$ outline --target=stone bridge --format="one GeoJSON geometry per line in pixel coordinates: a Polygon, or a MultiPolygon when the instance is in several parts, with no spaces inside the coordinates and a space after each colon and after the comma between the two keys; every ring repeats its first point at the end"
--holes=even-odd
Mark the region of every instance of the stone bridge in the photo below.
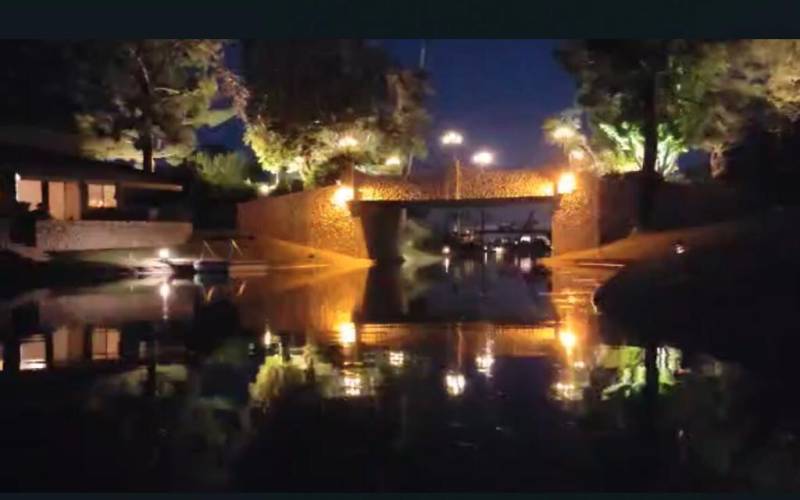
{"type": "Polygon", "coordinates": [[[241,204],[238,211],[239,232],[257,238],[273,238],[362,259],[377,261],[392,261],[400,258],[398,241],[404,208],[416,206],[444,207],[502,205],[513,203],[555,203],[552,228],[554,252],[590,247],[593,240],[578,241],[572,236],[565,238],[562,221],[578,222],[575,208],[592,202],[581,189],[559,189],[559,177],[563,172],[553,169],[481,169],[473,167],[458,167],[453,165],[438,175],[412,177],[408,179],[385,176],[372,176],[352,170],[344,176],[341,185],[322,188],[276,197],[268,197],[241,204]],[[557,194],[567,190],[570,194],[557,194]]]}

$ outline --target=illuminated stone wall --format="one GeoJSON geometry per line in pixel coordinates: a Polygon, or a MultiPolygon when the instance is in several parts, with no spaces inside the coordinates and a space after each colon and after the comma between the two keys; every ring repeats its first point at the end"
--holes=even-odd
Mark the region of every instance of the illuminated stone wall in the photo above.
{"type": "Polygon", "coordinates": [[[598,179],[591,175],[577,175],[577,187],[574,192],[556,197],[551,225],[552,239],[552,254],[557,255],[573,251],[582,250],[598,246],[601,240],[600,236],[598,204],[598,179]]]}
{"type": "Polygon", "coordinates": [[[179,245],[188,241],[192,233],[192,224],[187,222],[123,221],[82,220],[78,221],[38,220],[35,227],[36,248],[45,251],[74,251],[125,248],[137,248],[171,246],[179,245]]]}
{"type": "Polygon", "coordinates": [[[238,205],[238,228],[242,234],[259,238],[272,238],[364,259],[369,258],[366,241],[360,219],[352,215],[348,207],[335,204],[332,200],[338,187],[334,186],[278,196],[261,198],[238,205]]]}
{"type": "Polygon", "coordinates": [[[369,176],[357,172],[355,176],[359,199],[364,200],[424,200],[447,199],[492,199],[496,198],[545,197],[553,195],[554,184],[551,174],[542,170],[524,169],[481,169],[462,165],[458,173],[454,167],[448,168],[444,174],[437,176],[413,177],[409,180],[385,176],[369,176]]]}

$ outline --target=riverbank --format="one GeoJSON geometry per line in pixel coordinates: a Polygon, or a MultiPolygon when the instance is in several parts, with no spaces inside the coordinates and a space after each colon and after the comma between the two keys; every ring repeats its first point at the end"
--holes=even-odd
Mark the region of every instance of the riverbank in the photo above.
{"type": "Polygon", "coordinates": [[[794,348],[800,347],[800,339],[796,335],[794,311],[800,292],[800,238],[795,229],[800,221],[800,209],[783,209],[721,224],[669,232],[637,235],[601,248],[557,257],[547,264],[554,266],[579,265],[588,261],[621,263],[625,266],[597,290],[593,301],[603,315],[635,332],[642,332],[642,341],[665,341],[683,345],[699,346],[705,351],[736,359],[746,358],[763,370],[784,369],[794,348]],[[680,240],[685,252],[677,253],[674,244],[680,240]]]}

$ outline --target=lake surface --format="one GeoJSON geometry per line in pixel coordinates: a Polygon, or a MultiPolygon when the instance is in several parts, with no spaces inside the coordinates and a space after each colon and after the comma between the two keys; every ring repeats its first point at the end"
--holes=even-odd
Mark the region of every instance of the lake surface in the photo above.
{"type": "Polygon", "coordinates": [[[225,283],[147,280],[129,281],[79,290],[41,290],[15,298],[0,309],[2,368],[0,375],[0,489],[9,490],[150,491],[154,490],[405,491],[798,490],[800,478],[799,408],[790,395],[793,377],[749,369],[747,350],[723,360],[702,349],[703,342],[675,344],[617,327],[594,312],[590,294],[614,271],[582,269],[544,271],[531,260],[489,256],[484,260],[447,260],[422,268],[375,268],[343,273],[325,269],[276,272],[266,276],[233,278],[225,283]]]}

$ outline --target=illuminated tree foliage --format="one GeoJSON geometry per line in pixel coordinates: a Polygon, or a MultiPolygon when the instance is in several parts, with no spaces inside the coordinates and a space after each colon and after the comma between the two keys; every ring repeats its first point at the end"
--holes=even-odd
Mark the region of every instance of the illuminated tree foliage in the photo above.
{"type": "MultiPolygon", "coordinates": [[[[33,127],[51,132],[39,134],[39,143],[51,143],[41,138],[58,133],[81,154],[102,159],[121,159],[141,162],[146,170],[152,170],[155,157],[176,163],[194,151],[196,129],[204,125],[216,125],[232,117],[238,109],[243,111],[247,95],[235,75],[226,68],[223,59],[224,42],[217,40],[151,40],[119,41],[12,41],[0,43],[0,52],[4,57],[4,66],[0,71],[0,89],[7,95],[23,96],[19,99],[6,99],[0,106],[3,126],[33,127]]],[[[12,128],[10,135],[25,136],[27,132],[15,134],[12,128]]],[[[36,134],[28,133],[33,139],[36,143],[36,134]]]]}
{"type": "Polygon", "coordinates": [[[244,73],[252,98],[248,107],[245,141],[252,149],[264,169],[277,173],[283,168],[300,174],[306,184],[311,185],[328,182],[344,165],[353,164],[366,171],[380,173],[399,173],[403,171],[409,155],[420,156],[425,154],[423,135],[429,119],[422,102],[427,90],[424,74],[395,67],[383,51],[360,40],[311,41],[245,41],[244,46],[244,73]]]}
{"type": "Polygon", "coordinates": [[[245,187],[250,171],[250,161],[242,154],[237,152],[221,153],[216,154],[202,151],[194,154],[190,157],[190,163],[195,168],[202,179],[210,185],[221,188],[233,189],[245,187]]]}

